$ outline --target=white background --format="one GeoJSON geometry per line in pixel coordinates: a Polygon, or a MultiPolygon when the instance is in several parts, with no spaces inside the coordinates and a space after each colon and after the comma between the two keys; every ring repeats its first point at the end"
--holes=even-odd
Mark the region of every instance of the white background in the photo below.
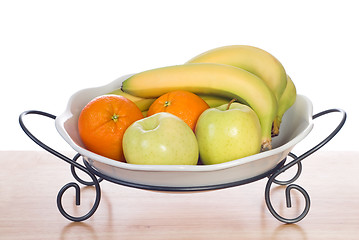
{"type": "MultiPolygon", "coordinates": [[[[280,60],[296,85],[298,93],[310,98],[314,107],[314,113],[330,108],[343,108],[348,114],[347,122],[343,129],[325,148],[329,150],[355,150],[359,119],[358,112],[358,96],[359,36],[358,31],[359,15],[356,1],[259,1],[255,0],[215,1],[206,0],[156,1],[86,1],[65,0],[61,1],[38,0],[26,1],[12,0],[0,2],[0,77],[1,81],[0,94],[1,113],[0,132],[0,150],[40,150],[21,130],[18,123],[18,116],[22,111],[32,109],[45,111],[58,115],[63,112],[70,96],[75,92],[84,88],[104,85],[123,75],[159,67],[184,63],[195,55],[216,47],[234,44],[248,44],[267,50],[280,60]]],[[[55,130],[54,121],[30,115],[28,119],[30,129],[48,144],[60,150],[66,150],[70,148],[55,130]]],[[[325,124],[325,120],[317,120],[311,134],[300,145],[304,149],[327,136],[339,121],[340,116],[334,114],[334,119],[325,124]]]]}

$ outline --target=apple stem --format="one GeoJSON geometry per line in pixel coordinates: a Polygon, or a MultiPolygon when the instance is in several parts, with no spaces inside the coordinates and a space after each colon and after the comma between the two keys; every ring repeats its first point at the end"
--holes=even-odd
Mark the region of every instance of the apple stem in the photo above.
{"type": "Polygon", "coordinates": [[[236,101],[236,99],[232,99],[228,104],[227,109],[225,110],[229,110],[231,104],[236,101]]]}

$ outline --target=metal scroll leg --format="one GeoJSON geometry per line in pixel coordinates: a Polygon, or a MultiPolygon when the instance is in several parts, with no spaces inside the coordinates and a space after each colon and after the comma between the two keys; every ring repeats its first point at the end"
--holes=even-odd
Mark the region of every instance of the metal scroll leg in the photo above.
{"type": "Polygon", "coordinates": [[[298,161],[298,157],[292,153],[288,155],[294,159],[291,163],[297,164],[297,172],[292,179],[286,181],[282,181],[276,180],[276,177],[288,169],[288,164],[271,175],[266,185],[265,192],[265,198],[266,204],[269,210],[274,217],[280,221],[284,223],[295,223],[301,220],[306,216],[309,211],[310,207],[310,199],[309,195],[304,188],[300,186],[292,183],[297,179],[298,179],[300,175],[302,170],[302,166],[300,161],[298,161]],[[286,202],[287,209],[292,207],[291,195],[291,191],[294,189],[300,192],[304,197],[305,201],[305,205],[304,209],[301,214],[297,217],[293,218],[286,218],[277,213],[274,208],[271,202],[270,197],[270,191],[272,183],[275,183],[279,185],[287,185],[285,190],[286,202]]]}
{"type": "Polygon", "coordinates": [[[339,109],[331,109],[319,113],[313,116],[313,120],[328,113],[338,112],[342,114],[342,118],[341,121],[334,131],[326,138],[314,147],[300,156],[298,157],[292,153],[289,153],[289,157],[293,158],[293,160],[279,169],[274,173],[270,176],[265,189],[265,201],[268,208],[270,212],[275,218],[284,223],[295,223],[301,220],[308,214],[310,207],[310,199],[309,195],[304,188],[300,186],[292,183],[300,176],[302,170],[302,166],[301,161],[318,150],[331,140],[340,130],[343,126],[346,120],[346,114],[343,110],[339,109]],[[293,218],[286,218],[277,213],[273,207],[270,198],[270,191],[272,183],[275,183],[281,185],[287,185],[285,192],[286,200],[287,207],[290,208],[292,204],[291,201],[291,192],[293,189],[299,191],[303,196],[305,200],[305,205],[304,209],[301,214],[297,217],[293,218]],[[293,178],[287,181],[280,181],[276,180],[276,177],[295,165],[297,165],[297,172],[293,178]]]}
{"type": "Polygon", "coordinates": [[[81,156],[78,154],[72,159],[71,159],[49,147],[42,142],[38,139],[28,130],[24,124],[23,119],[25,115],[34,114],[44,116],[54,119],[57,117],[49,113],[38,111],[32,110],[23,112],[19,117],[19,121],[20,125],[23,130],[34,142],[47,151],[59,158],[63,160],[71,165],[71,171],[75,179],[81,183],[88,186],[93,185],[96,191],[96,196],[94,204],[88,213],[82,216],[76,217],[71,215],[67,213],[63,207],[62,203],[62,199],[63,195],[69,188],[75,188],[76,205],[80,205],[80,188],[78,183],[72,182],[65,185],[61,188],[58,194],[57,199],[57,205],[60,212],[63,216],[72,221],[77,221],[75,222],[83,221],[87,219],[93,215],[97,209],[99,205],[101,197],[101,191],[99,183],[102,179],[96,179],[98,178],[85,167],[75,161],[81,156]],[[75,167],[76,168],[87,174],[92,180],[92,182],[87,182],[78,177],[75,171],[75,167]]]}

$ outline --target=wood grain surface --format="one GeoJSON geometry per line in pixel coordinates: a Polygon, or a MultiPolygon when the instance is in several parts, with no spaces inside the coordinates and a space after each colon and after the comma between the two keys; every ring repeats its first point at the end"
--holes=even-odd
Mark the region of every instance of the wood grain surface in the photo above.
{"type": "MultiPolygon", "coordinates": [[[[303,173],[295,183],[306,189],[311,199],[311,207],[307,216],[301,221],[295,224],[284,224],[275,219],[268,210],[264,200],[264,190],[267,179],[236,187],[212,191],[189,193],[168,193],[149,191],[126,187],[107,182],[101,182],[101,201],[99,207],[93,216],[84,222],[72,222],[63,217],[57,209],[56,196],[61,187],[67,183],[76,181],[71,174],[69,165],[44,151],[2,151],[0,155],[0,240],[21,239],[47,239],[208,239],[359,239],[359,152],[338,152],[320,151],[303,160],[303,173]]],[[[274,186],[271,191],[271,199],[278,212],[285,216],[294,216],[302,211],[305,199],[297,192],[293,190],[292,199],[293,207],[288,210],[285,204],[284,187],[274,186]]],[[[86,213],[92,206],[95,196],[93,187],[81,187],[81,206],[75,206],[74,191],[69,189],[64,195],[63,201],[66,211],[75,215],[86,213]]],[[[282,176],[290,179],[291,169],[282,176]]],[[[72,157],[74,153],[68,152],[68,156],[72,157]]]]}

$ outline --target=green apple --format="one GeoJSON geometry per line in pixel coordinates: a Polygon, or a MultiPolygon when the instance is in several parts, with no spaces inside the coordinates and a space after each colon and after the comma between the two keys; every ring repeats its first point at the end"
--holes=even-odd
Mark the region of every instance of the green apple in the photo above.
{"type": "Polygon", "coordinates": [[[123,136],[123,147],[125,158],[127,163],[136,164],[169,165],[196,165],[199,157],[199,151],[196,137],[192,129],[180,118],[170,113],[165,112],[161,112],[137,121],[128,127],[123,136]]]}
{"type": "Polygon", "coordinates": [[[199,146],[200,158],[203,164],[214,164],[221,163],[249,156],[260,152],[261,146],[261,126],[258,118],[255,112],[249,107],[239,103],[235,102],[233,103],[225,104],[218,107],[205,110],[200,116],[197,122],[195,132],[199,146]]]}

